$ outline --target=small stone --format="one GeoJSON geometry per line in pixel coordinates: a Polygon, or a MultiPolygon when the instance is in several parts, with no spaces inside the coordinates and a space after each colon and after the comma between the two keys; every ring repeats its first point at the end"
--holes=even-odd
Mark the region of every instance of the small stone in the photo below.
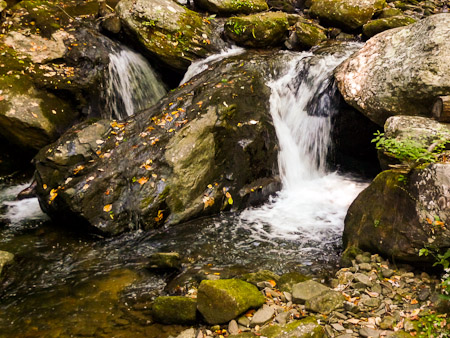
{"type": "Polygon", "coordinates": [[[273,316],[275,312],[274,308],[265,304],[264,304],[262,308],[258,309],[254,314],[251,321],[250,326],[255,327],[253,326],[259,325],[263,325],[272,319],[272,315],[273,316]]]}
{"type": "Polygon", "coordinates": [[[250,323],[250,322],[249,318],[245,316],[242,316],[238,318],[238,324],[243,326],[245,327],[249,327],[250,323]]]}
{"type": "Polygon", "coordinates": [[[414,329],[414,323],[409,319],[405,319],[404,324],[404,330],[407,332],[413,331],[414,329]]]}
{"type": "Polygon", "coordinates": [[[371,271],[372,269],[372,267],[370,263],[363,263],[359,264],[359,269],[365,271],[371,271]]]}
{"type": "Polygon", "coordinates": [[[149,259],[149,268],[154,269],[180,269],[181,267],[181,261],[180,256],[178,253],[174,252],[158,252],[160,253],[155,253],[150,256],[149,259]]]}
{"type": "Polygon", "coordinates": [[[289,292],[285,292],[287,291],[283,292],[283,294],[288,302],[291,302],[292,300],[292,294],[289,292]]]}
{"type": "Polygon", "coordinates": [[[287,321],[290,315],[290,313],[288,312],[281,312],[275,317],[275,321],[282,325],[286,324],[287,321]]]}
{"type": "Polygon", "coordinates": [[[240,334],[239,333],[239,328],[237,323],[236,320],[231,320],[228,325],[228,332],[232,335],[240,334]]]}
{"type": "Polygon", "coordinates": [[[196,338],[196,330],[194,328],[190,328],[190,329],[185,330],[180,333],[177,337],[178,338],[196,338]]]}
{"type": "Polygon", "coordinates": [[[368,276],[364,274],[360,273],[356,273],[355,272],[354,277],[357,282],[360,282],[367,286],[371,287],[373,284],[370,280],[368,276]]]}
{"type": "Polygon", "coordinates": [[[304,282],[298,283],[293,286],[293,290],[292,294],[293,300],[296,303],[304,304],[307,301],[331,289],[319,283],[312,280],[309,280],[304,282]]]}
{"type": "Polygon", "coordinates": [[[379,298],[365,298],[361,300],[362,304],[368,307],[377,307],[379,306],[381,302],[379,298]]]}
{"type": "Polygon", "coordinates": [[[366,254],[360,254],[355,257],[357,263],[370,263],[371,261],[371,257],[366,254]]]}
{"type": "Polygon", "coordinates": [[[379,326],[381,329],[385,330],[393,328],[393,326],[395,322],[395,318],[391,316],[385,316],[380,323],[379,326]]]}
{"type": "Polygon", "coordinates": [[[360,308],[355,304],[351,302],[345,301],[344,304],[344,309],[347,311],[354,313],[358,313],[360,310],[360,308]]]}
{"type": "Polygon", "coordinates": [[[373,329],[365,327],[366,328],[361,328],[359,332],[360,336],[365,337],[377,338],[380,337],[380,331],[373,329]]]}
{"type": "Polygon", "coordinates": [[[345,314],[339,313],[341,312],[334,311],[332,314],[336,317],[343,320],[347,320],[348,319],[347,316],[343,315],[345,314]]]}
{"type": "Polygon", "coordinates": [[[335,323],[337,324],[331,324],[331,325],[335,330],[340,331],[344,331],[345,329],[341,324],[335,323]]]}
{"type": "Polygon", "coordinates": [[[328,314],[334,310],[342,307],[345,300],[345,297],[339,292],[330,290],[323,293],[306,301],[305,305],[307,310],[309,310],[323,314],[328,314]]]}
{"type": "Polygon", "coordinates": [[[418,297],[418,298],[420,301],[424,301],[429,298],[430,294],[431,294],[430,289],[426,288],[424,289],[423,289],[419,292],[418,297]]]}

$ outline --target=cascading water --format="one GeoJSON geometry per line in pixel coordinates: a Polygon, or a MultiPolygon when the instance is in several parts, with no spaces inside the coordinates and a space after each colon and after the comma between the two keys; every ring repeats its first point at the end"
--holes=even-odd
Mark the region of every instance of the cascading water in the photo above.
{"type": "Polygon", "coordinates": [[[270,100],[271,112],[280,145],[279,162],[280,177],[282,181],[282,189],[273,200],[261,207],[247,210],[241,214],[241,225],[250,229],[255,237],[261,240],[283,239],[297,241],[300,251],[309,252],[313,250],[323,251],[328,246],[339,242],[342,233],[345,214],[350,204],[365,185],[353,178],[334,172],[327,172],[326,158],[331,145],[331,119],[336,109],[332,101],[336,90],[332,81],[333,70],[347,57],[351,54],[351,49],[344,55],[332,55],[314,56],[309,53],[303,53],[292,60],[283,76],[268,83],[272,91],[270,100]]]}
{"type": "Polygon", "coordinates": [[[108,77],[106,87],[106,103],[110,118],[123,119],[151,106],[159,100],[167,92],[164,86],[145,58],[127,48],[122,46],[121,49],[117,48],[109,54],[110,61],[108,77]]]}

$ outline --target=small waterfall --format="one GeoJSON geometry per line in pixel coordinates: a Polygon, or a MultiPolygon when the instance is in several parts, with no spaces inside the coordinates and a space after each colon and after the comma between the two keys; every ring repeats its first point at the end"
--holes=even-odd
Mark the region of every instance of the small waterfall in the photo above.
{"type": "Polygon", "coordinates": [[[245,52],[245,49],[237,46],[233,46],[230,48],[225,50],[218,54],[214,54],[204,59],[197,60],[190,65],[183,78],[180,83],[180,86],[185,83],[192,79],[195,75],[199,74],[208,68],[209,65],[224,59],[232,56],[241,54],[245,52]]]}
{"type": "Polygon", "coordinates": [[[284,75],[270,82],[271,94],[270,100],[271,112],[280,145],[279,162],[280,175],[282,182],[282,189],[274,199],[261,207],[247,210],[241,214],[241,225],[254,231],[254,236],[260,240],[269,240],[277,238],[297,240],[302,251],[306,252],[326,249],[327,245],[335,246],[340,240],[343,228],[343,222],[349,205],[366,185],[353,178],[327,170],[327,154],[331,146],[331,119],[336,110],[336,89],[332,79],[333,70],[355,50],[350,50],[344,55],[327,55],[315,56],[310,53],[302,53],[290,62],[284,75]]]}
{"type": "Polygon", "coordinates": [[[166,89],[145,58],[123,46],[119,49],[117,48],[110,53],[109,71],[106,88],[106,104],[111,118],[123,119],[151,106],[167,93],[166,89]]]}

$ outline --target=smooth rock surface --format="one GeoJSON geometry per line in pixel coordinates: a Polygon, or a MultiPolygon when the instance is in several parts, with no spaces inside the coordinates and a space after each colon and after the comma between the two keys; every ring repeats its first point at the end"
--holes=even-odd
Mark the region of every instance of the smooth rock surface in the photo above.
{"type": "Polygon", "coordinates": [[[294,285],[292,289],[292,296],[294,302],[303,304],[307,301],[312,299],[327,291],[331,289],[321,284],[311,280],[307,280],[309,281],[302,282],[294,285]]]}

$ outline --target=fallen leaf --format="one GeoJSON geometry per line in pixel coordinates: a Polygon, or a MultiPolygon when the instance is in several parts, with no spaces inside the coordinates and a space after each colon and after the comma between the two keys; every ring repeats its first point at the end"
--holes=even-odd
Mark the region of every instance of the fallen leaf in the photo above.
{"type": "Polygon", "coordinates": [[[141,185],[145,184],[148,180],[148,178],[146,177],[141,177],[137,182],[141,185]]]}
{"type": "Polygon", "coordinates": [[[108,204],[103,207],[103,211],[108,212],[110,212],[112,209],[112,204],[108,204]]]}
{"type": "Polygon", "coordinates": [[[160,222],[158,221],[162,220],[163,216],[163,211],[161,210],[159,210],[157,216],[155,217],[155,221],[160,222]]]}

